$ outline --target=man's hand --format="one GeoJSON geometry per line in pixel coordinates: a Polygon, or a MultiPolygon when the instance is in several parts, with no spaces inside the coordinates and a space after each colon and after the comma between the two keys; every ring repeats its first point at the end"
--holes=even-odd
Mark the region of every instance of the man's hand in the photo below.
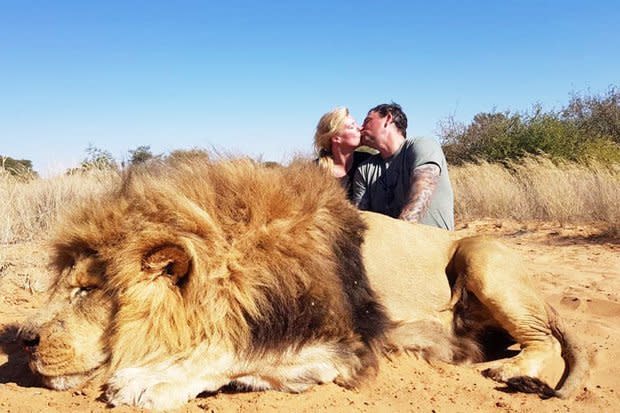
{"type": "Polygon", "coordinates": [[[400,213],[399,218],[411,222],[419,222],[429,208],[433,194],[439,181],[440,169],[436,164],[430,163],[416,167],[413,171],[410,194],[409,200],[400,213]]]}

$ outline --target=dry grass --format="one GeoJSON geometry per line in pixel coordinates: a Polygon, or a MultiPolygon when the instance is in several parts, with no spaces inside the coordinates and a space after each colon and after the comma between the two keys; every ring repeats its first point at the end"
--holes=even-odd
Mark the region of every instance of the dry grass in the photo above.
{"type": "Polygon", "coordinates": [[[0,169],[0,244],[39,239],[45,239],[58,216],[65,208],[86,195],[96,193],[103,190],[114,182],[118,181],[119,176],[116,172],[95,170],[82,174],[59,176],[54,178],[25,180],[14,177],[0,169]]]}
{"type": "MultiPolygon", "coordinates": [[[[603,222],[614,235],[620,233],[620,166],[586,165],[570,163],[555,164],[544,158],[530,158],[507,167],[497,164],[484,163],[453,166],[450,171],[455,191],[455,211],[458,221],[463,223],[482,218],[555,221],[562,224],[575,223],[603,222]]],[[[0,173],[0,244],[45,239],[59,214],[74,202],[87,195],[101,191],[118,180],[117,172],[94,170],[88,173],[27,181],[22,181],[4,173],[0,173]]]]}
{"type": "Polygon", "coordinates": [[[610,231],[617,234],[620,229],[620,165],[615,165],[564,163],[555,163],[543,157],[532,157],[506,167],[498,164],[492,164],[484,162],[453,167],[450,172],[455,192],[455,213],[460,223],[482,218],[510,218],[518,220],[534,220],[555,221],[561,224],[600,222],[605,223],[610,231]]]}

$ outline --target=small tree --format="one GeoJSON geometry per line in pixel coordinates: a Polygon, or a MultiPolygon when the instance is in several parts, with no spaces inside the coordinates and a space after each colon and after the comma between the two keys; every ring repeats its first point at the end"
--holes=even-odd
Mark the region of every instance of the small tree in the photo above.
{"type": "Polygon", "coordinates": [[[567,107],[563,109],[562,114],[563,119],[574,123],[577,128],[579,128],[587,139],[610,139],[620,145],[620,91],[614,86],[610,86],[606,93],[599,95],[583,96],[574,92],[567,107]]]}
{"type": "Polygon", "coordinates": [[[150,146],[144,145],[140,146],[133,150],[129,150],[130,158],[129,162],[131,166],[132,165],[143,163],[151,159],[160,157],[153,155],[150,149],[150,146]]]}
{"type": "Polygon", "coordinates": [[[518,114],[512,114],[508,111],[503,113],[480,113],[475,116],[471,124],[466,126],[449,117],[441,126],[442,140],[447,159],[452,163],[458,163],[482,159],[493,161],[514,157],[519,150],[512,136],[516,135],[523,127],[522,117],[518,114]]]}
{"type": "Polygon", "coordinates": [[[118,170],[118,166],[116,162],[110,152],[93,146],[94,145],[89,145],[86,150],[87,156],[81,163],[81,169],[85,171],[95,169],[101,170],[110,169],[118,170]]]}
{"type": "Polygon", "coordinates": [[[20,160],[14,159],[10,157],[0,155],[0,168],[6,171],[10,174],[17,177],[29,179],[37,177],[39,175],[33,170],[32,161],[30,160],[20,160]]]}
{"type": "Polygon", "coordinates": [[[198,148],[195,148],[187,150],[175,150],[170,153],[166,158],[169,162],[181,164],[192,159],[207,160],[210,158],[209,152],[205,150],[198,148]]]}

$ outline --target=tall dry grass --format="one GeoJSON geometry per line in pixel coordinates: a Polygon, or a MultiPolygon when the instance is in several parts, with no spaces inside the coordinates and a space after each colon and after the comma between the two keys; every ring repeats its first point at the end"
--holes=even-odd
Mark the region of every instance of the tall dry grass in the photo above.
{"type": "Polygon", "coordinates": [[[586,164],[565,162],[555,163],[545,157],[531,157],[504,166],[500,164],[483,162],[466,164],[451,168],[450,172],[455,192],[455,213],[460,223],[481,218],[510,218],[518,220],[536,220],[555,221],[561,224],[574,223],[600,222],[606,224],[609,230],[616,234],[620,232],[620,164],[608,165],[597,163],[586,164]]]}
{"type": "MultiPolygon", "coordinates": [[[[455,192],[455,211],[458,221],[463,222],[481,218],[554,221],[562,223],[603,222],[616,234],[620,233],[620,165],[608,166],[593,164],[588,166],[580,164],[566,163],[556,164],[540,156],[506,166],[488,163],[468,164],[452,167],[450,172],[455,192]]],[[[119,180],[119,174],[113,171],[103,171],[95,169],[87,173],[26,181],[20,180],[6,173],[0,173],[0,243],[11,243],[23,241],[45,239],[62,211],[81,198],[105,190],[119,180]]]]}
{"type": "Polygon", "coordinates": [[[0,243],[11,243],[39,239],[45,239],[59,215],[76,201],[90,194],[95,194],[104,190],[119,180],[119,174],[114,171],[93,170],[82,174],[67,175],[46,179],[33,179],[27,180],[15,177],[0,169],[0,243]]]}

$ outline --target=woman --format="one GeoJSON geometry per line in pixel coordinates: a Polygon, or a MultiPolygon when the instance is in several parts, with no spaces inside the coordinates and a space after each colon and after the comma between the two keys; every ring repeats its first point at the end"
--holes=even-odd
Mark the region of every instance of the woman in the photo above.
{"type": "Polygon", "coordinates": [[[369,157],[369,153],[355,151],[360,145],[361,129],[346,107],[340,107],[332,110],[321,117],[317,126],[314,138],[314,144],[318,157],[318,164],[327,169],[335,178],[339,179],[349,196],[351,195],[350,186],[357,167],[361,162],[369,157]]]}

